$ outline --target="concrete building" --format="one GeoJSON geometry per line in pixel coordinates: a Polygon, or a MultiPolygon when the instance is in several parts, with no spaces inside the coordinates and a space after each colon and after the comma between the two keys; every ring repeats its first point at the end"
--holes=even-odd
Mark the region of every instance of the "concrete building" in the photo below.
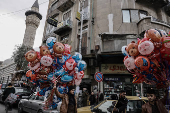
{"type": "Polygon", "coordinates": [[[121,47],[128,44],[132,41],[137,41],[137,38],[142,38],[144,34],[145,30],[153,28],[158,29],[162,29],[168,33],[170,30],[170,19],[169,0],[159,0],[155,1],[151,0],[91,0],[50,0],[48,10],[47,18],[51,17],[55,19],[59,22],[56,28],[46,23],[42,42],[45,43],[46,39],[51,36],[56,36],[57,40],[63,43],[69,43],[72,47],[72,55],[76,51],[78,51],[80,35],[80,27],[81,23],[76,18],[77,11],[81,13],[82,9],[84,9],[83,31],[81,49],[83,58],[88,64],[87,68],[85,72],[85,76],[83,79],[82,84],[86,84],[89,89],[93,90],[93,87],[97,87],[97,83],[94,79],[95,72],[100,71],[104,74],[104,78],[103,82],[100,82],[100,90],[107,95],[118,93],[122,88],[128,91],[127,95],[136,95],[136,90],[141,90],[139,85],[132,84],[133,77],[128,72],[125,67],[123,63],[123,59],[124,57],[121,52],[121,47]],[[82,3],[79,1],[84,1],[83,7],[82,7],[82,3]]]}

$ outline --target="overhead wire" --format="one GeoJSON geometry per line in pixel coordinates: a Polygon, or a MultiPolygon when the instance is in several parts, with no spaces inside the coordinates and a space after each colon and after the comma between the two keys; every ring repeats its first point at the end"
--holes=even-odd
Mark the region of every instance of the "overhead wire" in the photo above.
{"type": "MultiPolygon", "coordinates": [[[[26,10],[32,8],[30,7],[22,9],[15,11],[11,12],[2,14],[0,16],[3,16],[15,13],[18,13],[26,10]]],[[[49,1],[45,1],[39,4],[40,5],[41,5],[48,2],[49,1]]]]}

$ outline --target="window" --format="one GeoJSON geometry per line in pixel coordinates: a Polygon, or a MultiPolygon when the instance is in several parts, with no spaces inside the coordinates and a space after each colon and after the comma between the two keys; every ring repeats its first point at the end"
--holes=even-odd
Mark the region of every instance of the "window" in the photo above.
{"type": "Polygon", "coordinates": [[[142,19],[142,18],[147,16],[149,14],[145,11],[139,10],[140,19],[142,19]]]}
{"type": "MultiPolygon", "coordinates": [[[[88,0],[83,0],[84,5],[83,9],[84,7],[85,9],[88,5],[88,0]]],[[[80,11],[82,11],[82,6],[83,4],[81,2],[80,4],[80,11]]]]}
{"type": "Polygon", "coordinates": [[[130,23],[130,14],[129,10],[122,10],[123,16],[123,22],[126,23],[130,23]]]}
{"type": "Polygon", "coordinates": [[[63,21],[67,20],[70,16],[71,18],[71,10],[67,12],[63,15],[63,21]]]}
{"type": "Polygon", "coordinates": [[[138,20],[141,19],[146,16],[147,16],[147,12],[146,11],[138,10],[122,10],[123,18],[123,22],[125,23],[136,22],[140,21],[138,20]]]}
{"type": "Polygon", "coordinates": [[[139,20],[138,10],[130,10],[131,18],[131,22],[138,22],[139,20]]]}

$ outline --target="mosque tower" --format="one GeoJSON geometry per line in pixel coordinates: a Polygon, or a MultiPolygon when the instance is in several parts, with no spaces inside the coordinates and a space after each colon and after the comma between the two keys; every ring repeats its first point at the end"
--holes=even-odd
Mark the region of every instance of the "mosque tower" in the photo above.
{"type": "Polygon", "coordinates": [[[31,10],[26,11],[25,16],[26,14],[26,19],[25,23],[26,21],[26,26],[25,33],[23,41],[23,45],[33,47],[36,33],[36,31],[40,23],[40,21],[42,18],[42,16],[39,12],[39,7],[38,0],[36,0],[31,8],[31,10]]]}

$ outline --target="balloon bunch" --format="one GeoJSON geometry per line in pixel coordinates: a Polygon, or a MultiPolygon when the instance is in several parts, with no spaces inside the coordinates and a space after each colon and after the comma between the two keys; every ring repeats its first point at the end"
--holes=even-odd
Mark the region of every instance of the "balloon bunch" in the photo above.
{"type": "Polygon", "coordinates": [[[63,44],[59,42],[56,42],[56,38],[52,37],[51,37],[47,39],[46,44],[45,46],[40,46],[40,51],[38,52],[34,50],[32,50],[28,51],[25,55],[26,60],[29,62],[28,65],[30,70],[27,71],[26,76],[28,80],[38,87],[37,89],[38,95],[43,96],[45,96],[49,102],[45,102],[51,104],[49,106],[53,109],[57,107],[57,102],[58,102],[62,101],[60,99],[55,97],[52,90],[54,86],[54,84],[57,80],[57,89],[58,89],[60,93],[67,93],[68,91],[68,86],[73,85],[80,85],[81,81],[84,76],[84,71],[86,67],[86,62],[82,60],[82,56],[81,54],[77,52],[72,56],[70,54],[71,50],[71,46],[67,44],[63,44]]]}
{"type": "Polygon", "coordinates": [[[161,88],[167,87],[167,86],[166,82],[169,80],[170,74],[170,37],[168,36],[167,35],[165,31],[161,30],[154,29],[150,29],[145,31],[144,38],[142,39],[138,39],[137,43],[136,43],[133,41],[129,44],[127,46],[123,46],[122,48],[122,52],[125,56],[123,62],[124,60],[124,64],[129,72],[135,76],[133,76],[134,78],[133,83],[140,83],[144,82],[151,85],[155,85],[158,89],[161,88]]]}

